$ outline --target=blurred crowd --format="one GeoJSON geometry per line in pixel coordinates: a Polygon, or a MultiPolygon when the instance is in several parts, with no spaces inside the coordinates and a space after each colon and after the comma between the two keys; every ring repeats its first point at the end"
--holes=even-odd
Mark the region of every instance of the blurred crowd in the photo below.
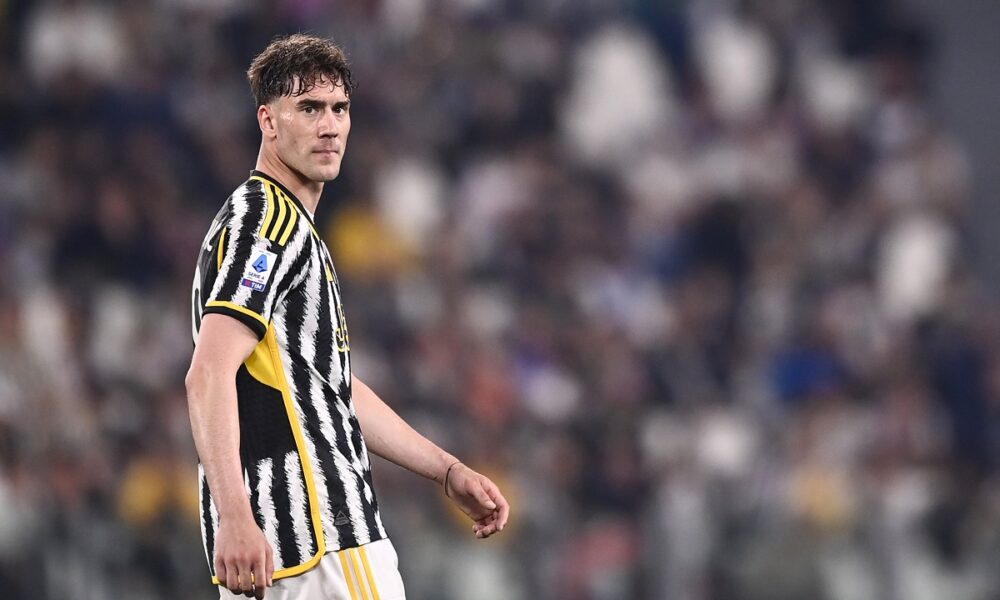
{"type": "Polygon", "coordinates": [[[198,246],[218,207],[253,167],[260,139],[244,69],[274,35],[301,30],[331,36],[346,48],[359,86],[352,103],[353,128],[341,178],[328,185],[317,215],[342,279],[356,371],[415,427],[500,483],[514,506],[511,526],[496,539],[478,542],[434,485],[380,460],[374,479],[410,598],[444,600],[990,600],[1000,597],[1000,305],[971,268],[968,160],[928,103],[927,81],[935,29],[890,3],[861,0],[279,0],[248,2],[237,0],[16,0],[0,3],[0,582],[3,598],[216,598],[198,537],[195,464],[183,383],[192,350],[189,295],[198,246]]]}

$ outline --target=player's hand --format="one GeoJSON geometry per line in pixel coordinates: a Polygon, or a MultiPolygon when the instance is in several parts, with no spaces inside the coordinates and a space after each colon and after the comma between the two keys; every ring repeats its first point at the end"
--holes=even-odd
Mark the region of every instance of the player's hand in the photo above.
{"type": "Polygon", "coordinates": [[[222,584],[235,594],[241,594],[249,598],[263,599],[266,588],[272,584],[273,568],[273,550],[263,533],[252,518],[234,519],[221,519],[216,535],[214,563],[217,577],[222,584]]]}
{"type": "Polygon", "coordinates": [[[452,467],[446,481],[445,494],[467,515],[474,521],[473,531],[477,538],[486,538],[502,530],[507,522],[510,509],[509,504],[498,488],[490,479],[459,462],[452,467]]]}

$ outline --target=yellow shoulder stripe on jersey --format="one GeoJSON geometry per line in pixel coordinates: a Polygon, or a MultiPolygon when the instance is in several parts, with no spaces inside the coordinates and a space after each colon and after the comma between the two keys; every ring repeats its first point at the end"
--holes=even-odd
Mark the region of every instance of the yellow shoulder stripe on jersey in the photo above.
{"type": "Polygon", "coordinates": [[[380,597],[374,579],[365,546],[361,546],[357,549],[364,567],[364,571],[373,596],[373,600],[380,600],[380,597]]]}
{"type": "Polygon", "coordinates": [[[221,230],[218,243],[217,258],[217,269],[221,269],[222,264],[224,256],[225,248],[225,240],[226,236],[227,228],[223,227],[221,230]]]}
{"type": "Polygon", "coordinates": [[[289,211],[289,216],[287,224],[280,236],[275,238],[279,245],[284,246],[287,242],[292,232],[298,217],[298,211],[291,200],[282,195],[283,199],[287,203],[289,211]]]}
{"type": "MultiPolygon", "coordinates": [[[[270,199],[271,191],[267,188],[274,185],[272,182],[262,177],[256,175],[250,178],[261,182],[268,193],[270,199]]],[[[261,228],[260,233],[263,237],[268,226],[270,224],[270,216],[267,216],[261,228]]],[[[307,219],[307,223],[317,239],[321,238],[311,220],[307,219]]],[[[289,209],[294,210],[297,216],[300,211],[295,202],[290,200],[289,209]]],[[[269,210],[268,215],[271,215],[271,207],[269,204],[269,210]]],[[[281,238],[285,239],[285,234],[282,234],[281,238]]],[[[274,188],[280,192],[276,186],[274,188]]],[[[286,229],[286,231],[290,231],[290,229],[286,229]]]]}
{"type": "MultiPolygon", "coordinates": [[[[272,182],[260,176],[254,176],[250,178],[260,181],[267,192],[269,204],[267,214],[259,232],[260,236],[276,241],[282,245],[286,244],[294,228],[294,224],[301,211],[294,201],[272,182]],[[269,237],[267,232],[274,216],[273,212],[273,193],[281,194],[288,202],[288,210],[291,221],[287,224],[279,238],[277,234],[281,227],[281,217],[280,212],[269,237]]],[[[306,222],[317,240],[321,239],[311,219],[306,218],[306,222]]]]}
{"type": "Polygon", "coordinates": [[[217,301],[211,301],[206,304],[206,307],[214,307],[212,306],[224,307],[249,316],[258,321],[266,327],[268,325],[264,317],[254,311],[229,301],[217,301]]]}
{"type": "Polygon", "coordinates": [[[340,560],[345,579],[347,583],[351,600],[358,600],[358,596],[355,588],[354,579],[351,574],[351,571],[346,556],[348,550],[342,550],[337,553],[340,560]]]}
{"type": "Polygon", "coordinates": [[[274,212],[274,197],[269,183],[261,179],[262,186],[265,191],[267,207],[264,219],[258,233],[260,236],[264,237],[272,220],[274,212]]]}
{"type": "Polygon", "coordinates": [[[262,231],[262,235],[273,241],[277,241],[277,235],[281,228],[285,223],[288,201],[283,193],[272,184],[267,185],[271,191],[276,197],[276,202],[278,206],[278,213],[269,233],[267,230],[262,231]]]}

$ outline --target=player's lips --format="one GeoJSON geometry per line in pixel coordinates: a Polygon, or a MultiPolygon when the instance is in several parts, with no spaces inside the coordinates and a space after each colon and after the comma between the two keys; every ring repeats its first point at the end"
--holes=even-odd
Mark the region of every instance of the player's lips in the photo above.
{"type": "Polygon", "coordinates": [[[323,154],[338,154],[340,150],[330,149],[318,149],[313,151],[314,153],[323,154]]]}

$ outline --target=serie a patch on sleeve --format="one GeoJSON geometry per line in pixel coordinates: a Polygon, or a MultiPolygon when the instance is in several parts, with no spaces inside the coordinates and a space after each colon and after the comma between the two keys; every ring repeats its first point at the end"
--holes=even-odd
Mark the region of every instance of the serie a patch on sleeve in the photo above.
{"type": "Polygon", "coordinates": [[[264,291],[276,263],[276,254],[267,250],[259,249],[255,249],[251,255],[251,259],[244,271],[241,282],[241,285],[248,287],[255,291],[264,291]]]}

